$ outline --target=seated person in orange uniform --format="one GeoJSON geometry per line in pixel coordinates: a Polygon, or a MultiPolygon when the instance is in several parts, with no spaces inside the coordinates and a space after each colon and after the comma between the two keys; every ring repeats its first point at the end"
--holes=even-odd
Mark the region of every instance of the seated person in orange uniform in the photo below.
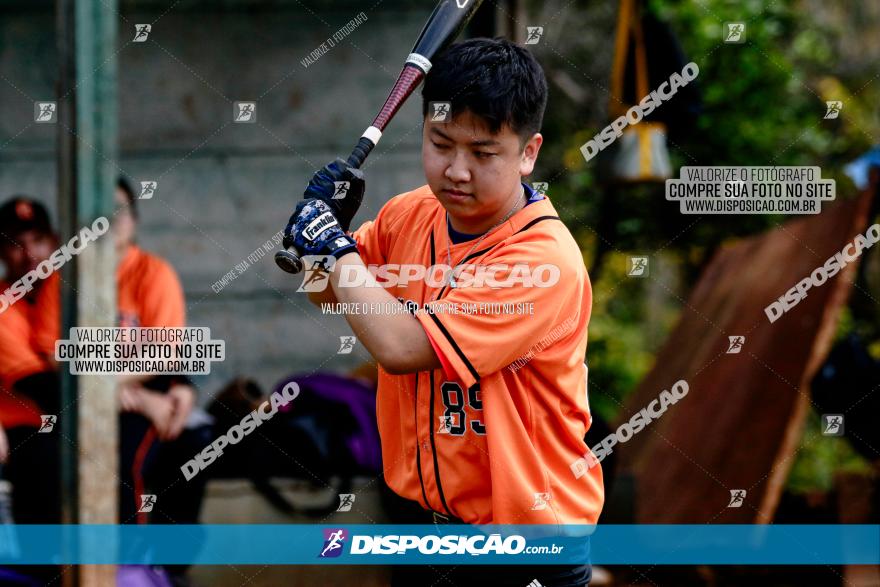
{"type": "MultiPolygon", "coordinates": [[[[7,304],[0,302],[0,425],[6,428],[9,445],[8,463],[3,472],[13,485],[13,516],[18,523],[60,523],[60,435],[57,424],[53,433],[38,434],[42,414],[57,415],[58,419],[76,416],[70,405],[61,405],[58,367],[54,359],[54,343],[57,338],[68,338],[60,332],[60,277],[57,271],[44,280],[37,279],[26,296],[7,304]]],[[[120,461],[119,465],[120,523],[146,523],[145,513],[138,513],[141,493],[159,493],[151,519],[167,523],[196,523],[205,480],[180,483],[179,464],[211,439],[193,439],[184,428],[195,401],[195,390],[186,378],[175,376],[118,377],[120,413],[120,461]],[[144,484],[147,473],[153,490],[147,491],[144,484]]],[[[99,238],[114,238],[118,262],[116,273],[118,326],[180,327],[185,325],[184,295],[176,274],[169,264],[135,246],[136,215],[134,194],[126,180],[120,179],[110,233],[99,238]]],[[[18,196],[0,206],[0,260],[6,268],[5,280],[0,282],[0,294],[50,256],[59,244],[45,209],[39,203],[18,196]]]]}

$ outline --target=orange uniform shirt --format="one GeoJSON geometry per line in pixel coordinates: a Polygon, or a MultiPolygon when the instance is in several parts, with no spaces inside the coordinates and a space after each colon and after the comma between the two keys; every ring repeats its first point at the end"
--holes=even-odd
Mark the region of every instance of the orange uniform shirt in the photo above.
{"type": "MultiPolygon", "coordinates": [[[[591,307],[591,286],[579,248],[547,198],[524,207],[482,241],[466,262],[481,265],[527,263],[531,269],[549,262],[559,267],[559,281],[551,287],[442,287],[434,280],[411,280],[388,289],[396,298],[422,305],[438,299],[461,308],[497,303],[522,304],[533,309],[533,315],[487,311],[482,313],[416,313],[444,365],[444,369],[394,376],[379,368],[377,410],[386,482],[397,494],[420,503],[425,508],[475,524],[596,524],[604,499],[602,469],[597,465],[577,479],[571,465],[590,452],[583,439],[590,425],[584,360],[591,307]]],[[[354,233],[364,264],[446,264],[448,238],[445,211],[427,185],[389,200],[373,221],[366,222],[354,233]]],[[[457,266],[476,240],[451,245],[452,266],[457,266]]]]}
{"type": "MultiPolygon", "coordinates": [[[[60,334],[60,279],[57,273],[49,277],[41,286],[32,299],[21,299],[0,315],[0,423],[6,427],[40,424],[39,411],[31,401],[12,392],[13,386],[20,379],[52,368],[47,358],[54,357],[54,345],[60,334]]],[[[117,268],[117,302],[119,326],[165,327],[185,327],[185,308],[183,291],[177,276],[172,267],[163,260],[132,245],[117,268]]],[[[10,285],[0,282],[0,291],[4,291],[10,285]]]]}

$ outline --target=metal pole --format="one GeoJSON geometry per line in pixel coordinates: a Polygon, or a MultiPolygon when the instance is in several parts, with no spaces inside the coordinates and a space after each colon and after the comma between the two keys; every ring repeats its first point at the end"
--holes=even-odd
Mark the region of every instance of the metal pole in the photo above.
{"type": "MultiPolygon", "coordinates": [[[[117,169],[116,34],[118,13],[116,0],[57,0],[61,71],[59,93],[59,206],[63,238],[68,238],[103,215],[112,221],[113,199],[117,169]]],[[[65,413],[76,414],[77,422],[70,422],[71,439],[76,439],[76,447],[64,462],[65,520],[83,524],[117,524],[118,500],[118,420],[114,378],[104,376],[72,376],[62,370],[63,406],[74,405],[65,413]]],[[[106,234],[83,250],[69,267],[64,291],[62,338],[67,338],[70,326],[116,326],[116,299],[115,258],[112,234],[106,234]]],[[[92,586],[115,586],[115,567],[86,565],[80,569],[78,584],[92,586]]],[[[106,551],[115,545],[84,544],[82,548],[106,551]]]]}
{"type": "MultiPolygon", "coordinates": [[[[73,0],[58,0],[56,7],[57,47],[59,58],[57,162],[59,231],[62,242],[67,242],[77,230],[75,191],[76,174],[75,157],[76,142],[75,135],[67,130],[76,128],[75,111],[75,62],[73,0]]],[[[62,442],[62,486],[61,491],[63,524],[77,524],[76,451],[66,442],[62,442]]],[[[75,260],[64,265],[61,270],[62,283],[61,288],[62,319],[61,332],[69,332],[70,327],[75,325],[76,309],[77,274],[75,260]]],[[[61,406],[75,406],[76,394],[76,378],[61,370],[61,406]]],[[[59,423],[62,438],[77,438],[76,418],[61,417],[59,423]]],[[[68,409],[65,413],[76,414],[75,409],[68,409]]]]}

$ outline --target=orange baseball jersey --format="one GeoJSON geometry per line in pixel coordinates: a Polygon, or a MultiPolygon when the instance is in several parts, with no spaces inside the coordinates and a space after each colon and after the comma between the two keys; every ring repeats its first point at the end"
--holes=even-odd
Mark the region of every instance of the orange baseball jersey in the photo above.
{"type": "MultiPolygon", "coordinates": [[[[57,303],[57,290],[59,286],[59,277],[57,273],[52,275],[34,292],[33,297],[21,299],[16,303],[8,307],[0,316],[0,424],[9,428],[26,424],[40,426],[39,409],[28,399],[12,393],[12,385],[21,378],[51,369],[47,360],[36,348],[35,334],[33,326],[42,320],[41,313],[53,303],[57,303]]],[[[11,284],[0,281],[0,291],[5,291],[11,284]]]]}
{"type": "MultiPolygon", "coordinates": [[[[546,197],[523,208],[481,241],[466,260],[462,258],[477,241],[451,244],[451,267],[463,263],[485,266],[527,264],[532,270],[549,263],[560,269],[555,285],[537,288],[538,272],[531,288],[522,284],[494,289],[488,285],[451,288],[435,279],[399,281],[387,290],[400,300],[423,307],[437,299],[447,305],[445,311],[415,313],[443,363],[443,369],[393,376],[380,367],[377,410],[386,482],[397,494],[420,503],[425,508],[475,524],[596,524],[604,499],[602,470],[598,464],[576,478],[572,465],[590,452],[583,438],[590,425],[585,358],[592,289],[579,247],[546,197]]],[[[372,221],[365,222],[354,234],[364,264],[416,264],[424,266],[447,264],[448,236],[445,211],[427,185],[392,198],[372,221]]]]}
{"type": "MultiPolygon", "coordinates": [[[[0,423],[7,427],[40,424],[39,410],[32,402],[13,393],[12,388],[15,382],[25,377],[53,368],[49,361],[54,355],[54,344],[60,333],[60,281],[57,273],[49,277],[36,292],[34,298],[20,300],[0,315],[0,423]]],[[[117,302],[119,326],[168,327],[185,327],[185,308],[183,292],[176,274],[171,266],[163,260],[132,245],[117,268],[117,302]]],[[[0,283],[0,291],[5,291],[9,284],[0,283]]]]}

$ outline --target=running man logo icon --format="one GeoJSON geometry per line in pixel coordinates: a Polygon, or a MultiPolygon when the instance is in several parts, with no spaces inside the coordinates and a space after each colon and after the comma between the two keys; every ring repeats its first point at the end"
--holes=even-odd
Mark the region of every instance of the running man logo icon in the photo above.
{"type": "Polygon", "coordinates": [[[448,122],[451,111],[451,102],[430,102],[431,122],[448,122]]]}
{"type": "Polygon", "coordinates": [[[527,27],[527,37],[525,41],[525,45],[532,45],[538,43],[543,33],[543,27],[527,27]]]}
{"type": "Polygon", "coordinates": [[[343,199],[345,198],[350,187],[350,182],[346,181],[334,181],[335,190],[334,194],[331,199],[343,199]]]}
{"type": "Polygon", "coordinates": [[[151,199],[153,196],[157,187],[157,181],[141,181],[141,191],[140,195],[138,199],[151,199]]]}
{"type": "Polygon", "coordinates": [[[337,354],[350,354],[353,350],[355,343],[356,345],[357,340],[355,336],[340,336],[340,348],[337,352],[337,354]]]}
{"type": "Polygon", "coordinates": [[[724,41],[726,43],[743,43],[745,40],[746,24],[739,22],[732,22],[728,23],[725,23],[725,27],[726,33],[724,41]]]}
{"type": "Polygon", "coordinates": [[[838,117],[843,105],[841,101],[826,101],[826,105],[827,109],[823,119],[834,119],[838,118],[838,117]]]}
{"type": "Polygon", "coordinates": [[[550,493],[535,493],[534,495],[535,501],[531,508],[533,510],[543,510],[547,508],[548,502],[551,498],[550,493]]]}
{"type": "Polygon", "coordinates": [[[822,421],[823,425],[822,430],[822,434],[828,436],[843,436],[844,432],[844,416],[841,414],[822,414],[822,421]]]}
{"type": "Polygon", "coordinates": [[[325,539],[323,548],[318,558],[334,558],[339,556],[342,554],[344,542],[348,536],[344,529],[339,529],[335,530],[325,529],[324,531],[325,539]]]}
{"type": "Polygon", "coordinates": [[[730,508],[737,508],[741,507],[744,501],[747,491],[739,489],[730,490],[730,501],[727,507],[730,508]]]}
{"type": "Polygon", "coordinates": [[[330,255],[324,256],[316,256],[308,255],[302,257],[304,269],[304,276],[303,281],[297,291],[300,292],[317,292],[324,291],[328,284],[328,276],[335,264],[336,258],[330,255]]]}
{"type": "Polygon", "coordinates": [[[438,417],[440,421],[440,426],[437,431],[437,432],[441,434],[449,434],[453,426],[453,420],[451,415],[442,415],[438,417]]]}
{"type": "Polygon", "coordinates": [[[649,268],[648,261],[648,257],[638,256],[640,257],[629,257],[629,263],[628,276],[633,277],[647,277],[649,268]]]}
{"type": "Polygon", "coordinates": [[[536,192],[542,195],[546,195],[549,188],[549,182],[532,182],[532,187],[536,192]]]}
{"type": "Polygon", "coordinates": [[[588,471],[586,460],[582,458],[579,458],[570,464],[570,468],[572,472],[576,479],[578,479],[584,475],[588,471]]]}
{"type": "Polygon", "coordinates": [[[543,587],[543,585],[537,580],[539,579],[534,579],[525,587],[543,587]]]}
{"type": "Polygon", "coordinates": [[[256,106],[255,102],[234,102],[234,123],[252,123],[256,122],[256,106]]]}
{"type": "Polygon", "coordinates": [[[139,513],[147,513],[152,512],[157,500],[157,496],[154,494],[140,494],[141,504],[138,510],[139,513]]]}
{"type": "Polygon", "coordinates": [[[35,116],[35,123],[55,123],[56,121],[57,106],[56,102],[35,102],[34,108],[35,116]]]}
{"type": "Polygon", "coordinates": [[[137,43],[145,42],[148,38],[148,36],[151,31],[151,24],[135,24],[136,32],[132,42],[139,42],[137,43]]]}
{"type": "Polygon", "coordinates": [[[727,354],[738,354],[741,350],[745,340],[745,336],[729,336],[729,346],[727,350],[727,354]]]}
{"type": "Polygon", "coordinates": [[[347,512],[351,510],[356,497],[355,494],[339,494],[340,504],[336,511],[339,512],[347,512]]]}
{"type": "Polygon", "coordinates": [[[57,421],[57,415],[41,415],[41,425],[37,433],[48,433],[52,432],[57,421]]]}

